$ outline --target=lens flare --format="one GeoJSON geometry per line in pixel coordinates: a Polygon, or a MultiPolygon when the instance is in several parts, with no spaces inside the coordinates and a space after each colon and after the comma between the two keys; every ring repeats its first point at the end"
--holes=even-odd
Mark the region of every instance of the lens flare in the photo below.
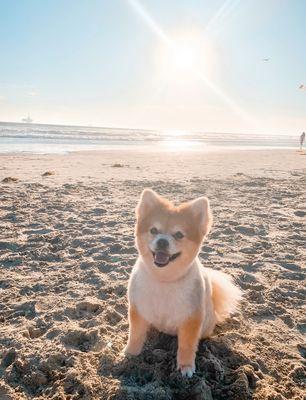
{"type": "MultiPolygon", "coordinates": [[[[188,71],[189,75],[201,82],[220,98],[224,103],[250,126],[254,127],[258,124],[251,117],[248,113],[219,87],[216,84],[211,78],[208,72],[209,58],[206,53],[199,49],[195,50],[192,44],[186,45],[172,39],[145,9],[139,0],[127,0],[134,10],[142,19],[145,23],[160,40],[167,54],[164,58],[166,61],[168,72],[170,76],[174,70],[188,71]],[[199,66],[201,59],[205,61],[203,65],[199,66]]],[[[222,6],[211,20],[203,31],[204,35],[211,31],[213,27],[217,26],[221,19],[225,19],[232,9],[233,9],[239,4],[240,0],[225,0],[222,6]]]]}

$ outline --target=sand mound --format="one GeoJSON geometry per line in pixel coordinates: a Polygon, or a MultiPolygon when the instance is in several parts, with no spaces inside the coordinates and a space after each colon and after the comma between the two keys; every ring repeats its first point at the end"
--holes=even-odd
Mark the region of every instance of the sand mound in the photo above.
{"type": "Polygon", "coordinates": [[[14,183],[19,181],[19,179],[15,177],[9,177],[11,176],[7,177],[6,177],[2,179],[2,183],[14,183]]]}
{"type": "Polygon", "coordinates": [[[46,177],[55,175],[55,171],[47,171],[43,173],[42,176],[42,177],[46,177]]]}

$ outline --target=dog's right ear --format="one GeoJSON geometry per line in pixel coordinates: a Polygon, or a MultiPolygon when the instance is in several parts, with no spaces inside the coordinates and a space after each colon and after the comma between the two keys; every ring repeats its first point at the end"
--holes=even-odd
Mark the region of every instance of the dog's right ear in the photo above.
{"type": "Polygon", "coordinates": [[[147,212],[152,208],[157,205],[160,201],[160,197],[157,193],[152,190],[147,188],[148,189],[144,189],[140,197],[140,199],[136,208],[136,214],[137,218],[141,215],[145,214],[147,212]]]}

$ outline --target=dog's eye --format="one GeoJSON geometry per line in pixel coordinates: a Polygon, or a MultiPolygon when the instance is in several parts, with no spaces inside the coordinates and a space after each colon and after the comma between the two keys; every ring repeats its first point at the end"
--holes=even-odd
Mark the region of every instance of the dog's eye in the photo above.
{"type": "Polygon", "coordinates": [[[154,227],[150,229],[150,233],[153,235],[157,235],[158,233],[158,232],[157,228],[154,227]]]}
{"type": "Polygon", "coordinates": [[[176,240],[179,240],[183,238],[184,236],[185,235],[181,232],[180,231],[176,232],[173,236],[176,240]]]}

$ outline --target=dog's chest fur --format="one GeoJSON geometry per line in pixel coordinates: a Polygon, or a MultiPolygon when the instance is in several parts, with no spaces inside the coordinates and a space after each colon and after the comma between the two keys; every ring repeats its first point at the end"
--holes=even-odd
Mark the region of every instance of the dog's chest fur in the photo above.
{"type": "Polygon", "coordinates": [[[196,264],[190,270],[187,275],[175,282],[160,282],[147,271],[144,265],[138,262],[134,268],[129,284],[129,301],[136,306],[140,314],[151,324],[159,330],[169,334],[176,334],[178,326],[202,306],[204,295],[204,282],[200,270],[196,264]]]}

